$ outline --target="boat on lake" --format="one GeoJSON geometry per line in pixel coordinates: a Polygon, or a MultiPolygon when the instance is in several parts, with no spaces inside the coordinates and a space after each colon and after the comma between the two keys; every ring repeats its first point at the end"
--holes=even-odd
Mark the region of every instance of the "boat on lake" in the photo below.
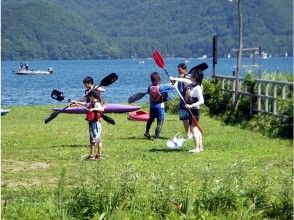
{"type": "Polygon", "coordinates": [[[20,75],[48,75],[53,73],[53,68],[51,67],[46,70],[31,70],[23,68],[21,68],[17,70],[13,70],[12,73],[20,75]]]}

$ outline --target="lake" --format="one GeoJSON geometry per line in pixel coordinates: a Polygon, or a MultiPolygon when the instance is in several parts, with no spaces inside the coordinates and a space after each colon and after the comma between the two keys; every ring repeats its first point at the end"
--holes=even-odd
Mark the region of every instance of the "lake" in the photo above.
{"type": "MultiPolygon", "coordinates": [[[[12,74],[12,70],[16,70],[21,61],[1,61],[1,101],[2,109],[9,106],[28,105],[36,105],[61,104],[57,101],[52,99],[50,95],[52,90],[55,89],[62,91],[67,99],[78,99],[83,95],[84,89],[82,81],[85,76],[92,76],[97,85],[102,78],[113,72],[119,76],[118,80],[111,85],[105,88],[106,92],[103,95],[103,99],[109,103],[126,103],[129,96],[139,92],[145,92],[150,82],[150,74],[154,71],[158,71],[162,77],[162,83],[168,82],[168,80],[163,70],[159,68],[151,58],[145,59],[87,60],[64,60],[32,61],[29,62],[30,69],[41,70],[47,70],[50,66],[55,71],[50,75],[22,75],[12,74]]],[[[254,64],[252,59],[248,58],[243,58],[243,63],[244,67],[241,71],[241,75],[248,69],[248,65],[257,64],[260,66],[255,72],[284,72],[293,73],[293,57],[272,57],[267,59],[256,59],[254,64]]],[[[207,63],[209,68],[204,71],[205,78],[209,78],[212,74],[212,59],[202,59],[192,58],[188,59],[180,58],[165,58],[166,67],[170,75],[177,76],[177,65],[182,62],[186,62],[189,69],[203,62],[207,63]]],[[[232,75],[233,70],[235,70],[236,58],[225,59],[227,58],[219,58],[216,67],[216,73],[223,75],[232,75]]],[[[140,101],[147,102],[147,96],[140,101]]],[[[66,105],[65,101],[62,102],[66,105]]]]}

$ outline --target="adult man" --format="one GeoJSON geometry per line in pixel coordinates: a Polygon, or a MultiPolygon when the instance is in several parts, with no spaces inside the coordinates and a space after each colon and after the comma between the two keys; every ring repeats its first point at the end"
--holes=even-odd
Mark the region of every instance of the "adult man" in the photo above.
{"type": "MultiPolygon", "coordinates": [[[[192,138],[192,134],[189,127],[189,112],[185,106],[184,102],[180,99],[179,108],[179,119],[183,121],[183,124],[186,132],[187,138],[192,138]]],[[[187,67],[185,63],[180,63],[178,66],[178,73],[180,78],[185,78],[190,79],[190,74],[188,74],[188,72],[187,67]]],[[[179,91],[182,95],[184,97],[186,89],[189,84],[187,82],[183,82],[177,81],[176,80],[175,87],[176,85],[179,91]]]]}

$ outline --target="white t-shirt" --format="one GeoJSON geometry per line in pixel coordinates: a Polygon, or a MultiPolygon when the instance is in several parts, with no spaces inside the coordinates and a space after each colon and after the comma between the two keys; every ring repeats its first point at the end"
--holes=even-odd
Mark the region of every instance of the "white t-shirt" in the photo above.
{"type": "Polygon", "coordinates": [[[192,104],[193,108],[195,108],[199,109],[199,106],[202,104],[204,104],[203,91],[201,86],[199,85],[198,85],[194,87],[190,90],[190,94],[189,94],[191,97],[198,98],[198,101],[192,104]]]}

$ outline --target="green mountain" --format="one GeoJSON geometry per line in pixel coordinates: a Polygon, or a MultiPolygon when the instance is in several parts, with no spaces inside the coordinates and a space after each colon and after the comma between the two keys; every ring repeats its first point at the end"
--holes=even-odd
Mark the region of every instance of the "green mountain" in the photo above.
{"type": "MultiPolygon", "coordinates": [[[[236,1],[220,0],[124,0],[85,0],[81,1],[71,0],[64,1],[56,0],[24,0],[20,1],[12,0],[3,0],[1,10],[2,60],[39,59],[88,59],[140,57],[150,57],[154,50],[158,49],[167,56],[190,57],[198,57],[204,54],[212,56],[212,35],[218,35],[218,55],[222,57],[229,53],[231,48],[238,48],[238,26],[237,5],[236,1]]],[[[282,56],[286,51],[291,57],[293,50],[293,0],[278,1],[274,0],[252,0],[250,1],[242,1],[243,27],[243,47],[261,47],[263,51],[270,53],[274,56],[282,56]]]]}

